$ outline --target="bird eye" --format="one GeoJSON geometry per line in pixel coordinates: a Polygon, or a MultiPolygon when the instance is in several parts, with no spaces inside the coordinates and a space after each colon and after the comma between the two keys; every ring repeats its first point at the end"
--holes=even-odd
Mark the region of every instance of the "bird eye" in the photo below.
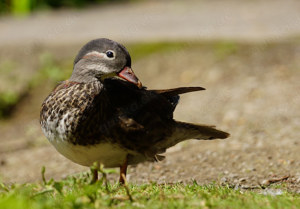
{"type": "Polygon", "coordinates": [[[113,58],[114,56],[114,52],[109,50],[109,51],[106,52],[106,56],[110,58],[113,58]]]}

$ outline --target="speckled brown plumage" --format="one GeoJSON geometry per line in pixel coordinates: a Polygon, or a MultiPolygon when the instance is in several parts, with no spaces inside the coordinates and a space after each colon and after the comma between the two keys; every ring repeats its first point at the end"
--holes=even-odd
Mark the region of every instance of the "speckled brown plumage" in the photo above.
{"type": "Polygon", "coordinates": [[[104,108],[105,104],[100,104],[102,100],[97,100],[102,86],[99,82],[83,83],[64,81],[56,87],[53,91],[45,100],[42,105],[42,108],[40,114],[40,119],[42,127],[46,132],[53,132],[53,134],[60,134],[54,132],[59,130],[59,126],[65,126],[65,131],[60,135],[63,139],[73,144],[80,144],[84,145],[97,143],[101,140],[101,136],[95,137],[100,132],[94,129],[92,124],[99,122],[101,110],[101,108],[104,108]],[[95,113],[96,111],[91,108],[96,106],[98,106],[99,114],[95,113]],[[54,123],[52,127],[48,125],[50,122],[54,123]]]}

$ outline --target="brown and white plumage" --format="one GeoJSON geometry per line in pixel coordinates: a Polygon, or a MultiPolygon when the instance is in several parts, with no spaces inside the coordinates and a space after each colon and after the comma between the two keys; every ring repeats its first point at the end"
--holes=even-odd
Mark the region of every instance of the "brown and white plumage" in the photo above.
{"type": "Polygon", "coordinates": [[[159,154],[163,153],[168,148],[182,141],[189,139],[222,139],[227,138],[229,134],[210,126],[193,124],[175,121],[172,116],[178,102],[180,94],[194,91],[205,90],[201,87],[185,87],[162,90],[148,90],[143,87],[131,70],[131,61],[130,56],[125,47],[113,41],[106,39],[98,39],[90,42],[81,49],[74,62],[74,70],[70,79],[59,84],[43,102],[40,117],[42,129],[46,136],[59,152],[71,160],[81,165],[90,166],[96,161],[107,167],[122,167],[121,172],[126,173],[126,165],[135,164],[145,161],[153,161],[163,159],[159,154]],[[108,51],[113,52],[114,58],[110,59],[112,55],[108,51]]]}

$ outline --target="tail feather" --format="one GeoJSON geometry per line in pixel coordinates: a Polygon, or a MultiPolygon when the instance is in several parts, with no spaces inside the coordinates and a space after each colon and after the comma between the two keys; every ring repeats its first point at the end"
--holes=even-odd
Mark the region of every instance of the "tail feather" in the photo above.
{"type": "Polygon", "coordinates": [[[207,140],[220,139],[224,139],[230,136],[230,134],[220,130],[215,129],[214,126],[195,124],[188,123],[175,121],[175,125],[174,130],[171,136],[164,140],[160,141],[154,146],[158,148],[157,153],[161,153],[165,152],[166,149],[173,146],[182,141],[190,139],[207,140]]]}

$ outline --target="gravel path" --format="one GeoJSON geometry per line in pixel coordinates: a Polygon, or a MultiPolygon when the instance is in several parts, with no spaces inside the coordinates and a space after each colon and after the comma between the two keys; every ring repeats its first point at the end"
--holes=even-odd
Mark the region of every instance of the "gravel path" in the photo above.
{"type": "Polygon", "coordinates": [[[82,42],[99,37],[109,37],[124,42],[147,41],[151,40],[206,39],[227,39],[253,41],[271,41],[292,36],[296,36],[300,34],[300,2],[296,0],[290,0],[240,1],[236,0],[216,1],[203,0],[199,1],[187,0],[189,1],[168,1],[145,1],[138,3],[131,3],[120,5],[105,6],[92,8],[81,10],[64,10],[56,12],[39,12],[24,19],[5,17],[0,17],[0,45],[13,45],[17,43],[28,44],[66,44],[82,42]]]}

